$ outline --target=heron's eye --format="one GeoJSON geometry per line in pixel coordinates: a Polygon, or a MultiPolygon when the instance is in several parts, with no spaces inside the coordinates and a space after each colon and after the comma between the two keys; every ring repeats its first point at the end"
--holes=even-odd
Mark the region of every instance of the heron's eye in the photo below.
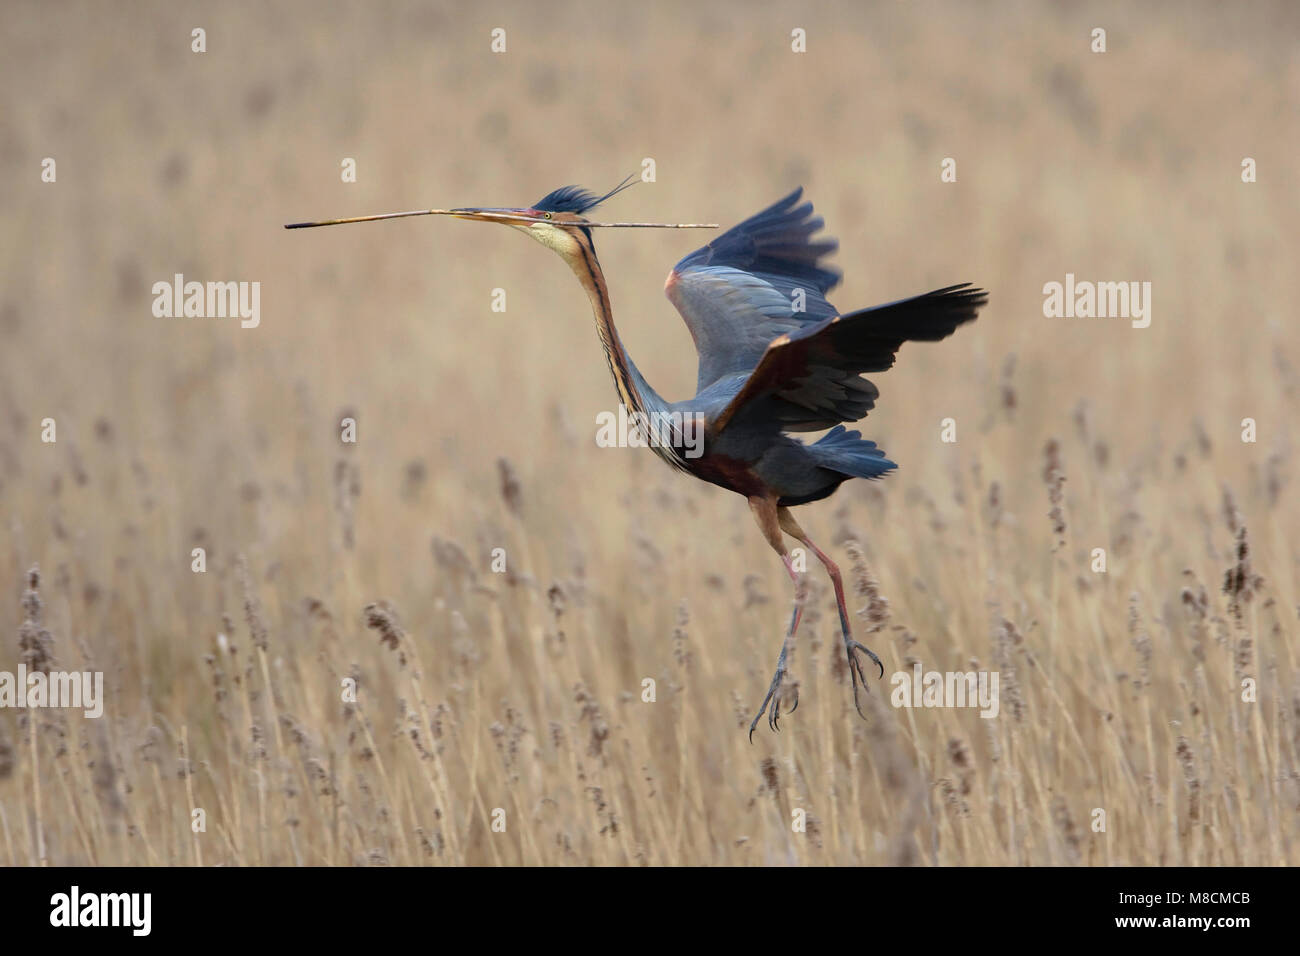
{"type": "Polygon", "coordinates": [[[552,219],[552,216],[550,212],[545,212],[544,214],[544,218],[548,220],[552,219]]]}

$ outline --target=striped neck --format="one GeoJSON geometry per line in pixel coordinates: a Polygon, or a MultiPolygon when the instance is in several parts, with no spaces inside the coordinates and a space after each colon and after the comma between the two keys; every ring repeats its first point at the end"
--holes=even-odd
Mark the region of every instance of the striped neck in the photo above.
{"type": "MultiPolygon", "coordinates": [[[[621,401],[630,414],[639,413],[646,418],[667,413],[670,407],[644,379],[626,351],[615,327],[607,285],[588,231],[582,230],[571,234],[576,239],[576,251],[563,256],[588,294],[602,347],[621,401]]],[[[679,447],[652,443],[650,448],[675,468],[683,468],[679,447]]]]}
{"type": "Polygon", "coordinates": [[[598,334],[620,399],[629,411],[646,412],[664,404],[644,380],[627,353],[615,328],[607,285],[590,239],[586,232],[576,233],[577,252],[565,257],[590,299],[598,334]]]}

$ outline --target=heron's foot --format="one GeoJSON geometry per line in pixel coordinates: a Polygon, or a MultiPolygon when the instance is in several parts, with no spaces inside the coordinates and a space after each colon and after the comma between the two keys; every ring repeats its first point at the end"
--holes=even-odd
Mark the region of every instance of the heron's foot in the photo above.
{"type": "Polygon", "coordinates": [[[877,655],[864,645],[846,636],[845,645],[851,679],[855,707],[862,718],[867,719],[859,702],[858,689],[860,684],[865,692],[869,693],[869,688],[863,666],[862,659],[855,652],[861,652],[877,665],[880,671],[880,678],[883,678],[884,670],[883,665],[877,655]]]}
{"type": "MultiPolygon", "coordinates": [[[[753,734],[760,719],[767,711],[769,727],[772,731],[779,732],[779,709],[783,691],[782,685],[785,679],[787,672],[785,664],[786,655],[783,649],[773,680],[758,712],[749,729],[749,736],[751,744],[753,734]]],[[[792,688],[794,700],[786,714],[793,713],[797,708],[799,702],[797,684],[793,684],[792,688]]]]}

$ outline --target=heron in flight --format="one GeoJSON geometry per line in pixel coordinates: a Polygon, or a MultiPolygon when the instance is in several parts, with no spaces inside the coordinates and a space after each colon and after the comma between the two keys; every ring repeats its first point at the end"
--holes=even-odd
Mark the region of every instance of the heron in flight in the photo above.
{"type": "Polygon", "coordinates": [[[592,228],[608,226],[695,228],[698,224],[596,223],[585,215],[629,185],[627,180],[601,197],[574,185],[557,189],[529,207],[426,210],[288,225],[287,229],[435,213],[510,226],[558,253],[573,271],[590,300],[598,334],[621,401],[641,421],[702,423],[703,443],[694,456],[685,453],[680,428],[668,428],[667,439],[647,442],[672,467],[744,496],[767,543],[779,555],[795,586],[795,603],[769,689],[749,729],[750,738],[765,712],[771,729],[777,730],[788,656],[803,610],[798,575],[785,535],[802,544],[825,566],[834,588],[855,708],[862,714],[858,687],[868,688],[863,656],[885,673],[878,655],[853,638],[840,570],[799,525],[790,509],[826,498],[851,478],[877,479],[897,467],[876,444],[843,425],[861,420],[875,405],[879,389],[862,375],[889,370],[904,341],[940,341],[971,320],[987,301],[987,292],[965,283],[854,312],[841,313],[825,298],[841,275],[822,261],[838,247],[836,240],[816,236],[824,224],[799,188],[683,258],[668,275],[664,292],[682,316],[698,351],[697,394],[691,399],[671,403],[658,394],[633,363],[616,330],[608,287],[594,248],[592,228]],[[789,434],[828,430],[820,439],[808,444],[789,434]]]}

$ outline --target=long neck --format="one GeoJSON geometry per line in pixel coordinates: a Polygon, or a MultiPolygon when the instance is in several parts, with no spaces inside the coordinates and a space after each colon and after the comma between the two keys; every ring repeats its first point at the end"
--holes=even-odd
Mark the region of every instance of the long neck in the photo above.
{"type": "Polygon", "coordinates": [[[650,413],[667,409],[667,404],[643,378],[623,346],[614,324],[611,304],[605,279],[588,234],[579,233],[577,237],[577,252],[564,257],[588,294],[592,307],[599,337],[621,400],[628,410],[650,413]]]}

